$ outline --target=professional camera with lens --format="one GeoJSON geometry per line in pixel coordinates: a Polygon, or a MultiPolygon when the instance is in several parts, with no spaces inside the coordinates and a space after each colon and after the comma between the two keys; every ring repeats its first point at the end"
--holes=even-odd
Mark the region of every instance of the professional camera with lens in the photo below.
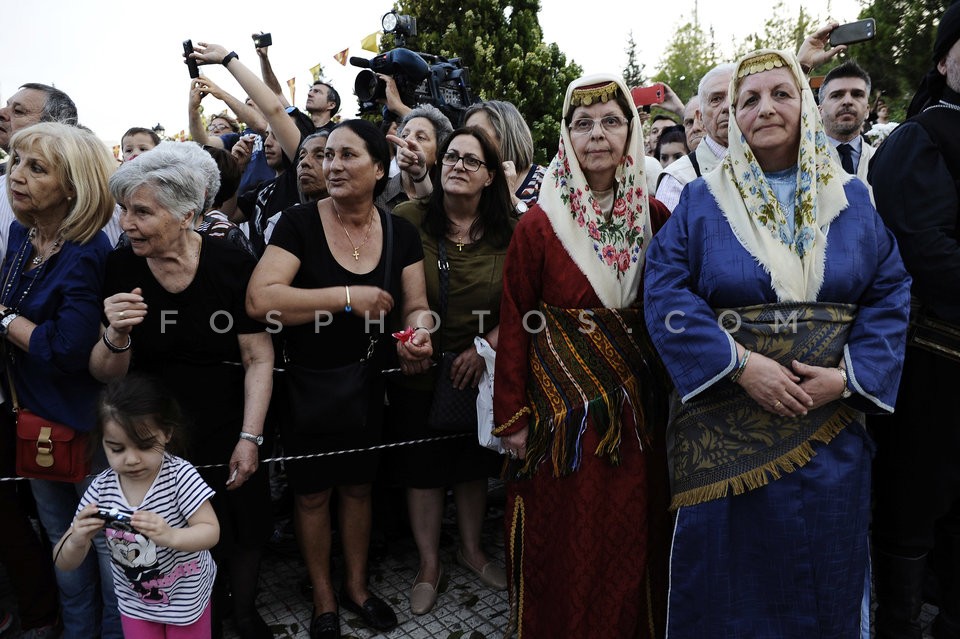
{"type": "Polygon", "coordinates": [[[435,106],[448,117],[455,126],[460,124],[464,110],[475,101],[470,92],[468,70],[462,66],[459,58],[448,59],[440,56],[415,52],[403,47],[406,36],[416,35],[416,18],[390,12],[383,17],[384,32],[393,34],[400,46],[369,60],[355,57],[350,58],[351,64],[365,69],[356,76],[354,91],[358,98],[362,114],[379,111],[378,100],[385,100],[386,83],[376,74],[390,75],[394,80],[403,103],[412,108],[425,103],[435,106]]]}

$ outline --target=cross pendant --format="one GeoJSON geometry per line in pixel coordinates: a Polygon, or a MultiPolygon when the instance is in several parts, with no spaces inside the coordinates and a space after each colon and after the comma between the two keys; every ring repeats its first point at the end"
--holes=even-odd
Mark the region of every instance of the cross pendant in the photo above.
{"type": "Polygon", "coordinates": [[[355,247],[353,252],[352,255],[356,261],[359,261],[359,251],[357,247],[355,247]]]}
{"type": "Polygon", "coordinates": [[[458,240],[457,244],[456,245],[458,249],[458,251],[462,252],[462,248],[463,248],[465,244],[461,241],[463,240],[458,240]]]}

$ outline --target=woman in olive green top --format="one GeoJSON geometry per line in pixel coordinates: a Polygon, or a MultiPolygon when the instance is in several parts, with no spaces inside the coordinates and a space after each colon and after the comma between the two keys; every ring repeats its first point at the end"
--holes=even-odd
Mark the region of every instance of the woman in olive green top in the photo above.
{"type": "MultiPolygon", "coordinates": [[[[397,206],[394,212],[419,228],[425,255],[426,279],[430,308],[442,318],[434,338],[440,350],[458,353],[450,376],[457,388],[476,387],[486,366],[474,347],[474,337],[481,334],[496,349],[504,258],[514,226],[510,196],[498,152],[482,129],[470,127],[455,130],[438,150],[439,161],[430,175],[435,187],[429,199],[410,201],[397,206]],[[446,309],[441,308],[438,258],[440,241],[445,249],[449,279],[446,309]]],[[[496,474],[501,458],[478,444],[475,436],[404,447],[399,454],[400,475],[407,488],[409,518],[421,561],[410,595],[411,612],[423,615],[434,607],[442,572],[439,556],[440,532],[446,486],[453,485],[460,539],[456,560],[493,589],[507,588],[503,568],[490,562],[480,546],[480,533],[486,507],[487,478],[496,474]]],[[[438,366],[422,376],[398,378],[389,390],[393,427],[402,440],[442,435],[428,427],[427,422],[438,366]]]]}

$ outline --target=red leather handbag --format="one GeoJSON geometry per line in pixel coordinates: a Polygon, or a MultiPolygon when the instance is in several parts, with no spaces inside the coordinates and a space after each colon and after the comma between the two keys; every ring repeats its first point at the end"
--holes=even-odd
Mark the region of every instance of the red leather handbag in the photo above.
{"type": "Polygon", "coordinates": [[[25,408],[20,408],[17,412],[17,476],[75,483],[86,477],[91,468],[88,449],[89,435],[41,417],[25,408]]]}
{"type": "Polygon", "coordinates": [[[88,448],[89,434],[77,431],[70,427],[44,418],[24,408],[19,408],[17,412],[16,429],[16,470],[17,476],[75,483],[80,481],[89,473],[89,453],[88,448]]]}

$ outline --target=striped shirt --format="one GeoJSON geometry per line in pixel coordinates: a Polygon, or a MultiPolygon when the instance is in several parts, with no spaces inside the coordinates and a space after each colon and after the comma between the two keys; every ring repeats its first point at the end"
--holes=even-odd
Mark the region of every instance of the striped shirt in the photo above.
{"type": "MultiPolygon", "coordinates": [[[[216,568],[209,551],[185,552],[157,545],[125,522],[108,522],[104,529],[111,556],[116,593],[121,613],[131,618],[173,625],[187,625],[197,620],[205,610],[212,591],[216,568]]],[[[214,493],[191,464],[182,458],[165,453],[158,475],[137,508],[130,506],[122,492],[117,473],[111,469],[105,470],[95,478],[81,499],[78,511],[89,503],[96,503],[99,508],[131,514],[136,510],[152,512],[162,517],[173,528],[186,528],[188,520],[214,493]]]]}

